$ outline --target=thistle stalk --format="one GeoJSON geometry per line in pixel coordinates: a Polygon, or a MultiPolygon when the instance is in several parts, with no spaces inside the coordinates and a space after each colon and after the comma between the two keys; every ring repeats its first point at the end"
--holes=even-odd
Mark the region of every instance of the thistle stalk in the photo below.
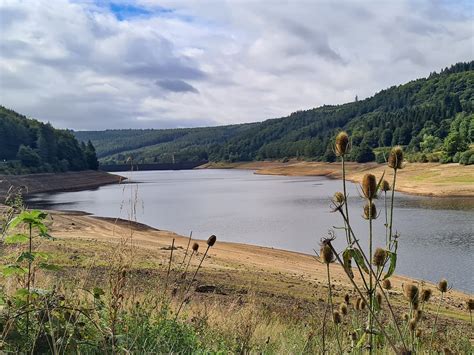
{"type": "MultiPolygon", "coordinates": [[[[335,323],[334,321],[334,307],[332,297],[332,292],[331,283],[329,263],[326,263],[327,269],[328,289],[328,296],[329,302],[331,309],[331,313],[333,316],[333,322],[335,323]]],[[[343,354],[342,349],[339,337],[339,329],[337,324],[335,324],[336,330],[336,337],[339,353],[343,354]]]]}
{"type": "Polygon", "coordinates": [[[342,166],[342,171],[343,191],[344,197],[345,213],[347,217],[346,228],[346,235],[347,243],[351,245],[351,235],[350,230],[351,230],[349,218],[348,207],[347,195],[346,186],[346,177],[345,162],[344,155],[341,156],[342,166]]]}

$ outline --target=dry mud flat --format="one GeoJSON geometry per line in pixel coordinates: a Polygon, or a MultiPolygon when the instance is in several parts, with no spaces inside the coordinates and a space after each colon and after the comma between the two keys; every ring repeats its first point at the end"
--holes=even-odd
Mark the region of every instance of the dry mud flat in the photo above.
{"type": "MultiPolygon", "coordinates": [[[[474,197],[474,165],[465,166],[457,164],[423,163],[407,163],[404,169],[398,170],[397,177],[396,190],[411,194],[442,197],[474,197]]],[[[202,167],[209,168],[231,168],[256,170],[256,174],[269,175],[302,176],[324,176],[338,179],[342,178],[341,163],[308,162],[292,161],[286,163],[266,161],[266,162],[235,163],[225,164],[208,164],[202,167]]],[[[347,179],[356,182],[360,182],[364,174],[371,173],[380,178],[385,171],[385,178],[391,183],[393,176],[393,171],[384,164],[370,163],[347,163],[347,179]]]]}

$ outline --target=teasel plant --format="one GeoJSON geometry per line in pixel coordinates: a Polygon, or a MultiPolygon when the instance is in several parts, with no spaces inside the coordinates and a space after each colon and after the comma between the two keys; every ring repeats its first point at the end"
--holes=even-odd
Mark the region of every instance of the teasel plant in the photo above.
{"type": "MultiPolygon", "coordinates": [[[[210,248],[214,246],[217,240],[217,238],[215,235],[211,235],[206,242],[207,246],[206,250],[201,259],[193,275],[193,276],[189,282],[187,287],[184,293],[182,302],[180,304],[175,316],[175,320],[177,320],[178,316],[184,305],[187,302],[188,298],[188,294],[197,275],[202,265],[202,264],[206,257],[210,248]]],[[[199,249],[199,245],[195,242],[193,245],[193,253],[198,251],[197,250],[199,249]]],[[[191,255],[190,259],[193,256],[191,255]]]]}
{"type": "MultiPolygon", "coordinates": [[[[334,306],[332,294],[332,289],[330,271],[330,264],[334,262],[335,260],[333,251],[327,243],[331,241],[336,237],[332,236],[332,237],[321,239],[320,257],[320,261],[326,265],[327,274],[328,294],[328,303],[331,309],[332,318],[335,326],[336,332],[336,336],[339,353],[343,354],[342,353],[342,348],[340,340],[339,330],[339,326],[341,322],[341,314],[334,310],[334,306]]],[[[327,307],[323,319],[323,354],[326,350],[325,347],[326,321],[327,311],[327,307]]]]}
{"type": "Polygon", "coordinates": [[[341,131],[336,137],[334,149],[336,156],[340,156],[342,165],[343,195],[343,199],[340,203],[344,205],[345,209],[345,214],[347,217],[347,224],[345,221],[346,235],[346,239],[348,244],[352,243],[351,242],[351,238],[349,218],[348,204],[347,200],[346,177],[345,160],[345,156],[349,153],[351,144],[348,135],[345,131],[341,131]]]}
{"type": "Polygon", "coordinates": [[[441,305],[444,299],[445,294],[451,289],[448,284],[448,281],[445,279],[441,279],[438,284],[437,288],[441,293],[441,295],[438,304],[434,322],[431,334],[430,341],[429,349],[431,349],[435,332],[437,327],[437,323],[439,316],[441,305]]]}
{"type": "MultiPolygon", "coordinates": [[[[395,352],[399,352],[394,340],[386,334],[377,316],[382,300],[387,307],[403,350],[408,350],[403,334],[392,306],[387,295],[388,289],[383,287],[382,283],[389,279],[395,270],[397,258],[398,236],[393,230],[393,218],[394,192],[396,184],[396,172],[403,167],[403,150],[399,147],[395,147],[391,150],[388,160],[388,167],[394,170],[392,187],[384,179],[385,172],[379,180],[372,174],[366,174],[362,180],[361,189],[361,194],[365,201],[363,216],[369,223],[368,254],[366,254],[354,232],[348,217],[349,211],[347,200],[345,163],[342,164],[343,186],[344,192],[335,194],[332,201],[332,211],[340,214],[343,220],[346,232],[347,246],[342,253],[342,260],[334,249],[333,250],[338,260],[361,299],[368,307],[368,312],[366,329],[357,343],[360,347],[365,341],[371,354],[374,350],[373,337],[382,334],[387,339],[395,352]],[[373,234],[373,222],[378,216],[374,201],[377,199],[379,191],[383,191],[386,198],[388,191],[392,191],[390,201],[384,203],[386,218],[385,222],[386,232],[386,249],[378,248],[377,255],[373,254],[374,245],[373,234]],[[354,270],[357,270],[362,281],[362,289],[354,282],[354,270]],[[354,260],[356,269],[352,269],[352,260],[354,260]]],[[[342,147],[347,147],[344,142],[349,142],[349,138],[345,132],[341,132],[336,139],[335,148],[336,154],[343,160],[342,147]]],[[[331,242],[327,243],[332,246],[331,242]]]]}

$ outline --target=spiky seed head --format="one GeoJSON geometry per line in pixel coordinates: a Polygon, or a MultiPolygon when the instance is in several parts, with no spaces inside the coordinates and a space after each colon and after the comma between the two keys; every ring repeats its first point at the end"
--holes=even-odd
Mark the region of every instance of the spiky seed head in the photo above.
{"type": "Polygon", "coordinates": [[[346,304],[345,303],[341,303],[339,309],[341,314],[345,316],[348,314],[348,308],[346,304]]]}
{"type": "Polygon", "coordinates": [[[343,156],[348,152],[349,148],[349,137],[347,133],[343,131],[342,131],[336,136],[335,151],[336,155],[339,156],[343,156]]]}
{"type": "Polygon", "coordinates": [[[385,192],[387,192],[391,190],[391,189],[390,185],[387,180],[383,180],[381,186],[381,190],[385,192]]]}
{"type": "Polygon", "coordinates": [[[350,304],[350,298],[349,294],[346,293],[344,297],[344,300],[347,306],[348,305],[350,304]]]}
{"type": "Polygon", "coordinates": [[[366,302],[362,299],[361,298],[360,309],[363,310],[364,310],[366,306],[366,302]]]}
{"type": "Polygon", "coordinates": [[[423,314],[422,310],[416,310],[416,312],[414,312],[414,319],[416,319],[416,321],[420,321],[422,318],[422,312],[423,314]]]}
{"type": "Polygon", "coordinates": [[[372,202],[367,202],[367,203],[364,207],[364,218],[368,220],[371,219],[373,220],[377,218],[377,211],[374,203],[372,202]]]}
{"type": "Polygon", "coordinates": [[[377,292],[376,297],[377,304],[380,306],[382,305],[382,294],[379,292],[377,292]]]}
{"type": "Polygon", "coordinates": [[[199,244],[197,243],[193,243],[192,248],[193,251],[196,252],[199,250],[199,244]]]}
{"type": "Polygon", "coordinates": [[[411,332],[414,332],[416,328],[417,324],[416,318],[415,320],[414,318],[410,320],[409,324],[409,328],[411,332]]]}
{"type": "Polygon", "coordinates": [[[423,333],[421,329],[417,329],[415,334],[417,338],[421,338],[423,334],[423,333]]]}
{"type": "Polygon", "coordinates": [[[207,245],[210,247],[212,247],[215,243],[217,239],[218,238],[214,235],[212,235],[208,238],[207,243],[207,245]]]}
{"type": "Polygon", "coordinates": [[[448,288],[448,283],[446,279],[443,279],[439,281],[438,286],[438,290],[443,293],[447,292],[448,288]]]}
{"type": "Polygon", "coordinates": [[[320,256],[323,263],[327,264],[332,263],[335,259],[334,254],[331,248],[328,244],[323,244],[321,247],[320,252],[320,256]]]}
{"type": "Polygon", "coordinates": [[[470,298],[472,299],[468,299],[466,302],[467,309],[470,311],[473,311],[474,309],[474,299],[470,298]]]}
{"type": "Polygon", "coordinates": [[[336,205],[340,205],[344,203],[345,197],[344,199],[344,194],[340,192],[336,192],[333,197],[333,201],[336,205]]]}
{"type": "Polygon", "coordinates": [[[419,308],[420,302],[418,298],[412,302],[412,306],[413,310],[418,310],[419,308]]]}
{"type": "Polygon", "coordinates": [[[373,264],[374,265],[378,267],[383,267],[387,258],[387,252],[385,249],[381,248],[377,248],[374,253],[372,262],[373,264]]]}
{"type": "Polygon", "coordinates": [[[409,285],[404,285],[403,289],[404,293],[404,295],[412,305],[416,305],[414,304],[418,302],[419,291],[417,286],[413,284],[407,284],[409,285]]]}
{"type": "Polygon", "coordinates": [[[387,290],[390,290],[392,287],[390,279],[384,279],[382,283],[382,287],[387,290]]]}
{"type": "Polygon", "coordinates": [[[421,293],[421,299],[423,303],[428,302],[432,295],[432,290],[430,289],[423,289],[421,293]]]}
{"type": "Polygon", "coordinates": [[[397,169],[401,169],[403,166],[403,159],[404,161],[403,151],[401,147],[400,146],[396,146],[391,149],[388,159],[388,165],[390,168],[397,169]]]}
{"type": "Polygon", "coordinates": [[[341,314],[337,311],[336,310],[333,314],[333,319],[335,324],[340,324],[342,322],[342,318],[341,314]]]}
{"type": "Polygon", "coordinates": [[[362,181],[362,191],[365,197],[370,200],[376,198],[377,192],[377,182],[376,177],[372,174],[365,174],[362,181]]]}

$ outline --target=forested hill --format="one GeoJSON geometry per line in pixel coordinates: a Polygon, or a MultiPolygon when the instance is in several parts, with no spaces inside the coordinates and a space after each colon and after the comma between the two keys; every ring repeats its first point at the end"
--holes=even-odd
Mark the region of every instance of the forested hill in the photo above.
{"type": "Polygon", "coordinates": [[[71,131],[55,129],[50,125],[26,117],[4,107],[0,105],[0,174],[23,174],[43,172],[61,172],[75,170],[98,169],[98,164],[95,149],[91,142],[80,144],[71,131]]]}
{"type": "Polygon", "coordinates": [[[218,161],[241,161],[271,159],[281,159],[297,157],[302,159],[331,161],[335,159],[332,149],[333,137],[343,128],[351,134],[353,147],[350,159],[361,162],[375,160],[382,161],[387,147],[398,144],[405,146],[411,160],[474,163],[473,145],[474,139],[474,62],[459,63],[438,73],[433,73],[428,77],[384,90],[369,98],[341,105],[321,107],[293,113],[286,117],[255,123],[205,128],[153,130],[116,130],[75,132],[77,138],[82,141],[92,140],[103,163],[122,163],[131,156],[135,162],[152,163],[186,162],[203,160],[218,161]]]}

